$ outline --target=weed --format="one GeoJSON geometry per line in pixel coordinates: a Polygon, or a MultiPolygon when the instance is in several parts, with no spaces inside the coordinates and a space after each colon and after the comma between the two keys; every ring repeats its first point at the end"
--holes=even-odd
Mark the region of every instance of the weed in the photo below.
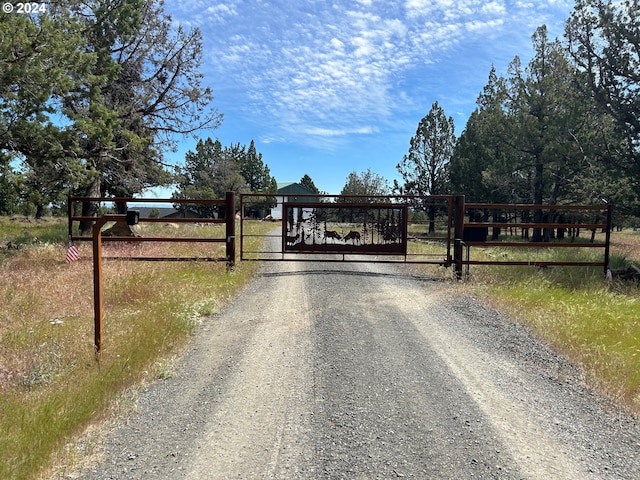
{"type": "MultiPolygon", "coordinates": [[[[81,259],[71,264],[65,264],[66,229],[63,221],[23,225],[0,218],[0,245],[9,241],[22,246],[18,249],[0,249],[0,456],[0,478],[24,479],[38,477],[48,466],[54,452],[64,452],[68,441],[93,423],[105,418],[127,391],[144,380],[168,378],[173,374],[173,359],[206,315],[211,315],[241,289],[257,270],[257,262],[243,262],[230,274],[223,262],[148,262],[104,261],[105,304],[102,364],[96,364],[93,349],[93,314],[91,245],[79,244],[81,259]]],[[[593,385],[640,413],[640,303],[637,286],[605,281],[602,269],[578,267],[549,268],[472,266],[470,281],[466,287],[529,325],[556,348],[586,370],[593,385]]],[[[172,255],[222,257],[221,244],[192,245],[172,244],[106,244],[105,256],[172,255]]],[[[629,232],[614,235],[613,267],[640,259],[640,235],[629,232]]],[[[411,246],[420,254],[443,256],[443,243],[426,242],[411,246]]],[[[575,249],[561,254],[573,259],[592,258],[592,249],[575,249]]],[[[517,251],[497,248],[480,254],[514,258],[517,251]]],[[[271,230],[273,225],[257,222],[245,225],[248,233],[271,230]]],[[[539,251],[551,259],[556,253],[539,251]]]]}

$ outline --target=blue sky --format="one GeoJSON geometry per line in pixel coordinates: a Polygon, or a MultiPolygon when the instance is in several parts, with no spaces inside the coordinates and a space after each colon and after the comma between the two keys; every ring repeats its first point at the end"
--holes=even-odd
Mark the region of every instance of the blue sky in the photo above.
{"type": "MultiPolygon", "coordinates": [[[[287,0],[231,0],[216,3],[209,0],[168,1],[164,10],[185,27],[199,27],[203,34],[204,84],[213,88],[215,106],[225,117],[220,129],[200,132],[201,137],[218,138],[224,146],[253,141],[278,182],[297,181],[308,173],[320,190],[339,194],[350,172],[370,170],[392,181],[398,177],[396,165],[408,151],[410,137],[436,100],[455,122],[457,134],[461,133],[494,64],[499,74],[505,74],[508,63],[518,54],[526,65],[532,53],[531,36],[539,25],[546,24],[551,38],[562,36],[563,24],[573,8],[573,0],[357,0],[309,1],[287,0]]],[[[183,141],[179,151],[166,157],[180,164],[186,151],[195,149],[196,140],[183,141]]]]}

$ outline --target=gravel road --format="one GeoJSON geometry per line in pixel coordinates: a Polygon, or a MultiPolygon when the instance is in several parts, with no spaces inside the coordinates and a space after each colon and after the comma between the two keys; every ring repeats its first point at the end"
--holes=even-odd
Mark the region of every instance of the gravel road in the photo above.
{"type": "Polygon", "coordinates": [[[547,479],[640,479],[640,425],[586,388],[580,371],[539,342],[524,328],[460,293],[455,285],[414,276],[407,267],[380,264],[272,263],[266,265],[258,278],[222,313],[205,319],[185,356],[179,360],[174,376],[146,388],[138,398],[136,411],[106,436],[99,463],[71,476],[91,480],[118,479],[547,479]]]}

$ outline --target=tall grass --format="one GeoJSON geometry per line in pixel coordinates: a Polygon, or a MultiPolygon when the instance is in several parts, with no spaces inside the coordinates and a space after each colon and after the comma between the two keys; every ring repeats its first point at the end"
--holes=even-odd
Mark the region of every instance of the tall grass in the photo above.
{"type": "MultiPolygon", "coordinates": [[[[239,264],[233,273],[227,272],[225,262],[133,262],[122,260],[104,261],[104,315],[103,352],[100,364],[95,361],[93,342],[92,245],[80,244],[81,261],[65,264],[65,223],[51,224],[53,229],[57,228],[57,241],[53,243],[34,243],[31,234],[22,226],[16,231],[12,222],[3,219],[0,223],[0,244],[7,241],[23,245],[19,250],[2,250],[0,294],[0,478],[23,479],[34,478],[44,471],[68,440],[92,422],[103,417],[125,390],[141,381],[171,375],[163,361],[181,349],[204,315],[215,313],[251,278],[257,267],[256,263],[239,264]]],[[[175,255],[176,245],[156,246],[106,244],[104,255],[137,256],[150,249],[154,255],[175,255]]],[[[216,244],[206,253],[218,257],[224,257],[223,245],[216,244]]]]}
{"type": "MultiPolygon", "coordinates": [[[[480,297],[518,320],[527,324],[541,337],[569,359],[584,369],[591,385],[617,403],[634,412],[640,413],[640,291],[636,283],[617,280],[607,281],[602,267],[552,267],[548,268],[493,266],[472,266],[469,285],[480,297]]],[[[640,235],[626,232],[613,235],[611,266],[618,269],[640,258],[640,235]]],[[[537,260],[592,261],[602,259],[602,252],[589,249],[560,249],[538,252],[537,260]]],[[[521,253],[507,249],[490,249],[483,252],[475,252],[474,259],[482,256],[515,258],[521,253]]]]}
{"type": "MultiPolygon", "coordinates": [[[[469,276],[460,288],[465,292],[474,294],[497,309],[506,313],[519,322],[529,325],[535,333],[567,358],[582,368],[586,374],[590,385],[619,405],[640,415],[640,287],[637,283],[615,279],[607,281],[602,267],[564,266],[541,268],[531,266],[485,265],[471,265],[469,276]]],[[[603,260],[603,250],[599,248],[543,248],[529,249],[500,247],[482,248],[471,247],[471,260],[548,262],[552,261],[577,262],[594,262],[603,260]]],[[[612,254],[609,262],[612,269],[622,269],[633,263],[640,265],[640,232],[628,231],[612,234],[612,254]]],[[[410,243],[410,251],[423,253],[442,252],[442,245],[432,242],[410,243]]],[[[595,240],[604,242],[603,235],[599,234],[595,240]]]]}

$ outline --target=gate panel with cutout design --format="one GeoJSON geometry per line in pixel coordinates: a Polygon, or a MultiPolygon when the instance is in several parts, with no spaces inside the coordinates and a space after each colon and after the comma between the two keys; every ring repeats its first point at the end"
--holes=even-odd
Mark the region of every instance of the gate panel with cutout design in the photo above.
{"type": "Polygon", "coordinates": [[[294,197],[276,196],[268,197],[257,194],[243,194],[241,198],[241,221],[240,252],[242,260],[339,261],[368,261],[451,265],[452,196],[419,197],[415,196],[353,196],[331,195],[298,195],[294,197]],[[251,218],[257,210],[272,212],[265,219],[274,222],[274,228],[267,234],[255,235],[249,232],[249,225],[257,220],[251,218]],[[250,247],[252,237],[261,236],[260,247],[250,247]]]}
{"type": "Polygon", "coordinates": [[[377,204],[361,204],[339,203],[334,204],[316,203],[286,202],[283,206],[283,252],[288,253],[321,253],[387,255],[407,255],[407,205],[377,204]]]}

